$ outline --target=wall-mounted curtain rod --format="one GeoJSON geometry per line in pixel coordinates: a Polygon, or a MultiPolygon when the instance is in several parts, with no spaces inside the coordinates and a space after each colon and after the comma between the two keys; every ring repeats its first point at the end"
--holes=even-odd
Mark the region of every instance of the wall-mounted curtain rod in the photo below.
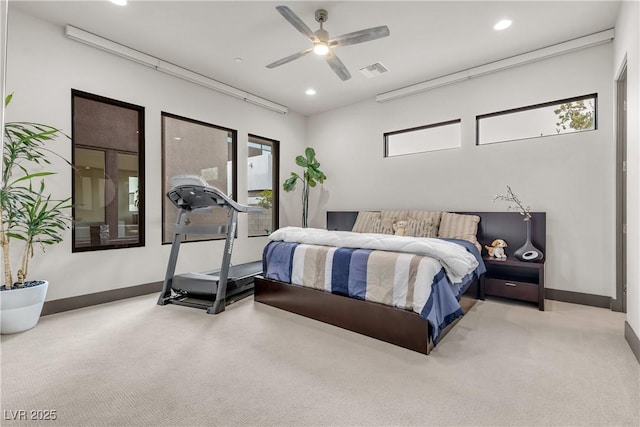
{"type": "Polygon", "coordinates": [[[71,39],[108,52],[168,74],[199,85],[242,100],[279,113],[284,114],[288,113],[288,108],[265,99],[212,79],[203,75],[167,62],[152,56],[72,26],[66,24],[65,31],[65,36],[71,39]]]}
{"type": "Polygon", "coordinates": [[[614,39],[614,29],[607,30],[532,51],[465,70],[443,76],[423,82],[377,95],[376,102],[384,102],[443,86],[518,66],[567,53],[590,47],[609,42],[614,39]]]}

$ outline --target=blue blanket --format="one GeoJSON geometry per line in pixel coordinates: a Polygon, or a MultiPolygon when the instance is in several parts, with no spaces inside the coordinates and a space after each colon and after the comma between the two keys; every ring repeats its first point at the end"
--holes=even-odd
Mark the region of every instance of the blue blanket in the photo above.
{"type": "Polygon", "coordinates": [[[265,247],[263,255],[263,269],[265,277],[287,283],[310,287],[354,298],[381,303],[415,311],[430,323],[433,343],[437,344],[441,330],[458,317],[464,314],[459,302],[460,296],[468,289],[469,285],[485,271],[485,267],[477,248],[469,242],[449,239],[453,243],[462,245],[475,256],[479,263],[478,267],[463,278],[461,282],[452,283],[439,261],[426,256],[366,249],[342,248],[276,241],[272,241],[265,247]]]}

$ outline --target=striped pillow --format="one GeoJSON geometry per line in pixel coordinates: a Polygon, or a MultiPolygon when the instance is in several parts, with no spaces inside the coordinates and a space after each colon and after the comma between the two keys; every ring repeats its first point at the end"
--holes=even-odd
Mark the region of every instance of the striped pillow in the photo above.
{"type": "Polygon", "coordinates": [[[393,225],[394,223],[391,218],[378,218],[373,221],[373,225],[371,233],[384,234],[394,234],[393,225]]]}
{"type": "Polygon", "coordinates": [[[386,219],[391,221],[391,223],[396,223],[394,222],[400,221],[407,220],[408,215],[408,211],[406,210],[383,210],[379,213],[381,214],[381,219],[385,220],[386,219]]]}
{"type": "Polygon", "coordinates": [[[360,211],[357,216],[356,221],[352,229],[353,232],[368,233],[372,233],[374,228],[374,221],[380,219],[380,212],[360,211]]]}
{"type": "MultiPolygon", "coordinates": [[[[437,230],[441,221],[442,211],[418,210],[412,210],[408,212],[408,217],[417,219],[418,220],[426,219],[430,219],[432,223],[436,230],[436,234],[437,234],[437,230]]],[[[437,235],[429,236],[427,237],[437,237],[437,235]]]]}
{"type": "Polygon", "coordinates": [[[466,240],[472,243],[481,251],[481,246],[477,240],[477,233],[478,225],[480,221],[480,217],[476,215],[468,215],[443,212],[438,232],[438,237],[466,240]]]}
{"type": "Polygon", "coordinates": [[[437,237],[437,227],[434,226],[432,218],[420,219],[409,217],[407,221],[408,222],[407,229],[407,236],[420,237],[431,237],[429,238],[437,237]]]}

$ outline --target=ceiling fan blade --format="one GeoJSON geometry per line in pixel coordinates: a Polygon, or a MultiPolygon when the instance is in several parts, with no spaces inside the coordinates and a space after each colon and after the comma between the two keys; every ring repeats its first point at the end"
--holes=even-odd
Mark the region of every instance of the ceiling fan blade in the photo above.
{"type": "Polygon", "coordinates": [[[331,47],[344,46],[366,42],[389,36],[390,32],[387,26],[379,26],[342,35],[329,40],[328,42],[331,47]]]}
{"type": "Polygon", "coordinates": [[[286,6],[277,6],[276,8],[279,13],[293,26],[301,33],[312,41],[316,41],[316,37],[314,33],[294,12],[286,6]]]}
{"type": "Polygon", "coordinates": [[[336,55],[331,52],[329,52],[326,57],[326,61],[335,73],[339,76],[341,80],[345,81],[350,79],[351,75],[345,66],[342,62],[336,55]]]}
{"type": "Polygon", "coordinates": [[[281,65],[285,64],[301,57],[313,51],[313,47],[305,50],[296,53],[267,65],[266,67],[269,68],[274,68],[281,65]]]}

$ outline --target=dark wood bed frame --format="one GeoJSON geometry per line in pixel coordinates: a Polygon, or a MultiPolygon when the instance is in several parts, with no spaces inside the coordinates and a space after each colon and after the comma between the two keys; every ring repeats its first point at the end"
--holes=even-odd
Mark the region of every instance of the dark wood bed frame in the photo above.
{"type": "MultiPolygon", "coordinates": [[[[429,323],[415,312],[377,303],[355,299],[310,288],[285,283],[257,276],[255,280],[254,300],[278,308],[355,332],[428,355],[433,348],[429,323]]],[[[521,216],[515,212],[459,212],[477,215],[481,217],[477,237],[482,245],[489,245],[496,237],[508,240],[507,256],[524,243],[526,235],[526,229],[521,216]]],[[[357,211],[328,211],[327,216],[327,230],[351,230],[357,216],[357,211]]],[[[544,248],[546,230],[545,213],[532,213],[532,243],[544,252],[544,248]]],[[[479,281],[475,281],[462,297],[460,303],[465,313],[475,305],[479,291],[479,281]]],[[[440,333],[440,340],[448,333],[461,318],[457,318],[440,333]]]]}

